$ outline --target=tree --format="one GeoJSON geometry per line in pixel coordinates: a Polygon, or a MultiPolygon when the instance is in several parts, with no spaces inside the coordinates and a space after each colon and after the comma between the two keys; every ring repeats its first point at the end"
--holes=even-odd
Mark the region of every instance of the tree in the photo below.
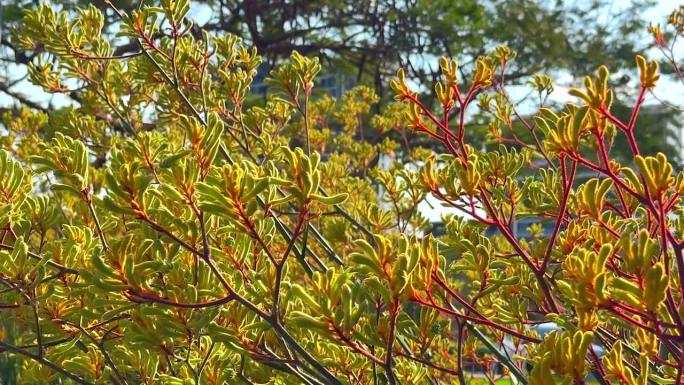
{"type": "MultiPolygon", "coordinates": [[[[215,34],[230,33],[241,37],[248,45],[256,47],[269,69],[286,60],[292,50],[321,58],[324,67],[347,72],[359,82],[371,84],[379,94],[398,66],[404,66],[420,84],[433,83],[440,74],[432,59],[444,53],[450,56],[458,55],[466,65],[498,44],[507,44],[521,55],[509,72],[509,81],[551,70],[566,69],[573,73],[586,73],[606,60],[625,69],[634,53],[644,48],[634,43],[646,25],[638,16],[652,4],[648,1],[636,1],[619,13],[611,12],[612,18],[604,22],[599,17],[612,9],[611,2],[595,2],[582,6],[524,0],[509,1],[503,6],[496,2],[463,1],[455,2],[447,0],[361,1],[247,0],[194,1],[201,16],[210,15],[206,24],[192,26],[191,32],[200,38],[202,30],[215,34]]],[[[23,10],[35,6],[33,1],[23,0],[5,7],[3,14],[5,32],[0,42],[5,49],[6,60],[23,66],[35,60],[42,47],[27,52],[13,42],[8,32],[20,23],[23,10]]],[[[104,12],[105,33],[116,31],[119,20],[107,7],[105,1],[91,2],[104,12]]],[[[137,42],[124,39],[116,42],[115,56],[137,52],[137,42]]],[[[117,6],[124,11],[133,11],[141,1],[116,1],[117,6]]],[[[77,6],[92,3],[76,0],[61,2],[63,9],[73,12],[77,6]]],[[[3,79],[5,90],[16,96],[20,94],[13,82],[17,78],[3,79]]]]}
{"type": "MultiPolygon", "coordinates": [[[[425,104],[401,69],[390,85],[399,104],[370,119],[376,128],[408,134],[397,120],[406,120],[411,131],[441,145],[423,148],[385,138],[377,144],[357,137],[377,97],[369,87],[357,88],[338,101],[312,96],[321,63],[296,52],[269,74],[276,93],[260,106],[245,105],[260,58],[235,36],[206,34],[199,40],[185,28],[189,2],[165,0],[129,14],[110,5],[121,20],[119,33],[139,44],[137,54],[118,57],[103,30],[104,16],[94,5],[70,15],[45,4],[25,14],[18,37],[23,47],[43,47],[55,60],[30,67],[30,80],[51,93],[79,93],[81,105],[48,113],[26,109],[5,115],[6,135],[0,155],[0,299],[0,353],[6,360],[5,379],[17,373],[20,383],[204,384],[241,383],[334,384],[466,383],[470,366],[481,365],[489,378],[510,377],[527,384],[584,383],[590,372],[603,383],[682,382],[684,249],[681,202],[684,180],[663,154],[645,156],[635,135],[644,98],[638,97],[627,120],[617,118],[606,66],[572,92],[578,102],[555,112],[543,104],[529,121],[517,113],[501,79],[515,54],[503,45],[476,60],[472,75],[463,77],[454,59],[439,59],[441,77],[434,87],[440,106],[425,104]],[[433,237],[416,207],[430,194],[466,216],[447,215],[445,236],[433,237]],[[481,152],[472,146],[469,110],[476,104],[501,130],[481,152]],[[611,153],[610,141],[624,136],[636,167],[623,166],[611,153]],[[514,220],[531,219],[530,237],[520,238],[512,230],[514,220]],[[529,326],[550,321],[563,328],[544,336],[529,326]],[[508,137],[515,116],[530,133],[527,137],[508,137]],[[369,165],[381,154],[392,161],[385,169],[369,165]],[[582,183],[576,175],[588,169],[598,176],[582,183]],[[541,227],[547,221],[554,229],[547,237],[541,227]],[[334,122],[344,128],[336,134],[327,128],[334,122]],[[531,164],[540,169],[528,176],[522,174],[531,164]],[[172,33],[152,39],[163,28],[172,33]]],[[[658,63],[637,56],[638,94],[643,96],[659,79],[658,63]]]]}
{"type": "MultiPolygon", "coordinates": [[[[195,1],[198,16],[207,20],[200,25],[184,25],[200,40],[202,31],[220,35],[227,32],[241,37],[247,45],[256,47],[264,63],[261,67],[264,74],[287,59],[292,50],[320,58],[324,70],[344,74],[358,83],[370,85],[381,98],[372,108],[377,112],[384,108],[390,96],[383,90],[397,67],[405,67],[409,76],[419,84],[433,84],[441,74],[435,60],[443,53],[460,58],[463,75],[469,72],[476,58],[499,44],[509,45],[519,55],[511,62],[504,80],[507,84],[517,84],[535,73],[555,72],[588,73],[604,62],[609,62],[619,81],[632,77],[631,58],[645,46],[635,43],[646,25],[639,15],[652,4],[647,1],[634,2],[616,14],[611,2],[591,2],[582,6],[523,0],[500,6],[495,2],[411,1],[271,1],[251,0],[247,1],[195,1]]],[[[20,22],[24,10],[35,6],[34,2],[14,2],[3,9],[4,32],[0,39],[8,74],[0,83],[0,93],[4,94],[7,107],[27,106],[44,110],[49,99],[35,90],[27,92],[25,78],[28,66],[44,55],[42,46],[26,48],[13,39],[11,32],[20,22]]],[[[655,126],[667,127],[667,137],[678,137],[677,127],[671,122],[678,117],[678,109],[649,109],[655,126]]],[[[119,18],[104,2],[91,3],[103,11],[104,34],[109,37],[118,30],[119,18]]],[[[111,40],[114,56],[138,54],[138,45],[134,38],[111,40]]],[[[677,167],[681,164],[676,144],[667,140],[664,151],[677,167]]],[[[54,100],[61,105],[81,102],[78,90],[54,100]]],[[[137,9],[139,1],[118,1],[117,5],[124,13],[137,9]]],[[[62,1],[61,8],[74,15],[76,6],[92,2],[62,1]]],[[[629,158],[629,149],[619,140],[616,149],[624,159],[629,158]]],[[[633,87],[615,88],[626,99],[633,87]]],[[[436,97],[433,93],[424,103],[436,104],[436,97]]],[[[645,148],[660,149],[661,143],[657,141],[645,148]]],[[[367,131],[365,139],[383,137],[367,131]]],[[[641,141],[651,140],[654,136],[644,132],[641,141]]],[[[158,40],[167,30],[159,30],[153,38],[158,40]]],[[[417,139],[411,135],[400,138],[412,141],[417,139]]],[[[530,103],[523,98],[515,103],[530,103]]]]}

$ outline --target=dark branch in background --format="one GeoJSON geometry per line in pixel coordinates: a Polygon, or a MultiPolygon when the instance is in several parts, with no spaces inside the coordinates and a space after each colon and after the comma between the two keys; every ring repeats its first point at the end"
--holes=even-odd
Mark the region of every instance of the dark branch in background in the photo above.
{"type": "MultiPolygon", "coordinates": [[[[432,58],[443,54],[460,56],[464,70],[460,77],[466,79],[475,57],[482,55],[498,44],[508,45],[519,54],[509,67],[506,84],[515,84],[522,78],[540,72],[567,69],[574,73],[589,73],[600,63],[609,62],[620,68],[632,68],[632,54],[644,48],[633,43],[633,37],[645,29],[645,21],[639,18],[649,3],[638,0],[609,20],[598,18],[610,5],[610,1],[600,1],[587,5],[550,5],[541,1],[512,0],[504,7],[492,7],[486,2],[468,1],[427,4],[406,0],[383,0],[372,2],[345,0],[332,3],[303,0],[218,0],[207,10],[212,13],[206,24],[193,26],[190,32],[197,37],[204,31],[218,34],[233,33],[257,48],[268,68],[285,61],[294,49],[305,55],[320,57],[324,69],[342,72],[358,83],[370,84],[384,100],[374,108],[377,113],[389,97],[382,91],[399,66],[405,67],[410,77],[422,84],[430,84],[439,76],[439,67],[425,64],[434,62],[432,58]]],[[[22,66],[30,62],[44,50],[40,46],[33,52],[23,52],[7,37],[3,37],[0,42],[10,57],[6,59],[22,66]]],[[[23,106],[39,109],[41,104],[9,87],[2,90],[23,106]]],[[[114,47],[113,56],[129,55],[138,51],[136,39],[128,39],[114,47]]],[[[126,124],[103,113],[99,115],[115,130],[127,135],[126,124]]],[[[653,126],[668,127],[670,133],[675,131],[666,121],[675,112],[669,111],[656,117],[653,126]]],[[[105,12],[105,31],[113,33],[118,20],[112,12],[105,12]]],[[[120,9],[128,11],[138,8],[142,2],[136,0],[116,2],[120,9]]],[[[677,164],[681,164],[676,149],[668,148],[664,150],[677,164]]],[[[424,102],[430,106],[436,101],[434,93],[429,91],[424,102]]],[[[73,9],[76,0],[64,1],[64,9],[73,9]]],[[[17,20],[3,20],[10,30],[17,20]]],[[[97,1],[95,5],[106,11],[106,3],[97,1]]],[[[161,31],[151,38],[155,41],[168,31],[161,31]]],[[[644,145],[646,153],[658,146],[644,145]]],[[[410,136],[410,144],[414,143],[416,136],[410,136]]],[[[22,0],[30,6],[35,5],[27,0],[22,0]]],[[[643,135],[647,139],[654,135],[643,135]]]]}
{"type": "Polygon", "coordinates": [[[0,91],[16,100],[19,104],[24,105],[32,109],[47,113],[49,110],[38,103],[32,100],[28,97],[12,89],[13,84],[9,84],[5,82],[0,82],[0,91]]]}

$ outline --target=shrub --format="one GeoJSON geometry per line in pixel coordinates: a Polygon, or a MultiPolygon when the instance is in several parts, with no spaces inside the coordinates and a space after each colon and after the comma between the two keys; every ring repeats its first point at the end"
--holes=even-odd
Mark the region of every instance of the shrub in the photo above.
{"type": "MultiPolygon", "coordinates": [[[[70,382],[85,384],[216,384],[231,383],[334,384],[465,383],[473,369],[482,369],[491,381],[504,376],[526,384],[584,383],[591,372],[601,383],[639,384],[681,382],[682,370],[684,265],[681,200],[684,183],[663,154],[642,155],[634,134],[645,95],[658,81],[658,65],[637,56],[641,90],[629,121],[621,121],[610,112],[613,99],[606,66],[571,92],[580,102],[555,111],[542,105],[532,117],[521,117],[501,83],[513,53],[504,46],[477,60],[470,77],[462,78],[456,60],[441,58],[442,79],[434,85],[439,106],[425,105],[400,71],[391,85],[399,102],[372,118],[368,116],[378,97],[368,88],[356,88],[339,102],[313,94],[319,62],[297,54],[271,73],[272,96],[262,104],[249,98],[260,57],[234,37],[189,34],[188,1],[166,1],[121,16],[120,35],[136,39],[141,50],[125,57],[113,57],[110,43],[102,38],[102,14],[92,6],[71,16],[45,5],[27,13],[15,38],[27,49],[43,47],[45,60],[30,69],[30,80],[52,93],[77,93],[81,105],[44,113],[29,111],[4,116],[8,134],[0,152],[1,246],[0,262],[1,352],[21,358],[18,378],[23,385],[70,382]],[[430,225],[417,208],[430,195],[462,215],[446,215],[443,236],[429,235],[430,225]],[[470,146],[469,111],[476,107],[491,120],[486,152],[470,146]],[[633,152],[634,168],[611,159],[611,142],[624,134],[633,152]],[[410,148],[406,135],[430,137],[431,148],[410,148]],[[376,143],[363,140],[362,131],[368,125],[386,138],[376,143]],[[544,336],[530,325],[554,321],[560,328],[544,336]],[[525,237],[514,229],[520,220],[531,222],[525,237]],[[391,164],[383,168],[376,164],[381,156],[391,164]]],[[[532,84],[542,96],[552,88],[549,78],[537,75],[532,84]]]]}

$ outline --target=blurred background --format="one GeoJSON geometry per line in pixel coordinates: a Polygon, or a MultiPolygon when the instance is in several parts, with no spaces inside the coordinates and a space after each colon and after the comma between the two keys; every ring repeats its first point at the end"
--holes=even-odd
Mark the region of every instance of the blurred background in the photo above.
{"type": "MultiPolygon", "coordinates": [[[[433,83],[439,74],[438,58],[442,55],[457,58],[465,76],[477,56],[485,54],[498,45],[505,44],[517,52],[517,58],[509,65],[506,83],[520,111],[532,113],[538,105],[537,94],[530,92],[529,79],[536,74],[548,74],[554,81],[554,92],[550,94],[548,102],[559,107],[571,100],[566,91],[602,64],[607,64],[612,72],[611,83],[618,93],[617,116],[628,114],[638,89],[633,55],[639,53],[660,61],[663,72],[672,74],[681,52],[655,46],[653,34],[648,31],[648,25],[666,24],[668,17],[679,5],[676,1],[606,0],[582,1],[545,1],[523,0],[490,1],[468,0],[209,0],[192,2],[193,33],[201,37],[202,31],[236,34],[257,48],[264,61],[251,91],[258,96],[268,96],[268,88],[263,81],[274,66],[288,58],[292,50],[319,57],[324,68],[317,82],[318,91],[338,98],[354,85],[364,84],[374,88],[382,100],[374,107],[380,110],[391,101],[388,83],[400,66],[404,68],[416,87],[433,83]]],[[[0,111],[10,113],[24,107],[42,110],[48,113],[64,106],[78,104],[78,95],[67,96],[47,94],[27,81],[27,66],[41,56],[40,47],[31,52],[20,50],[14,40],[13,29],[19,23],[24,10],[38,5],[38,0],[0,0],[0,111]]],[[[645,153],[664,151],[678,167],[682,166],[683,131],[679,121],[680,116],[681,82],[676,76],[666,76],[647,100],[637,133],[645,153]]],[[[117,19],[103,1],[62,0],[54,2],[58,8],[69,10],[92,4],[102,9],[106,16],[105,28],[111,35],[116,55],[135,52],[137,43],[116,36],[117,19]]],[[[114,5],[128,12],[135,10],[142,0],[115,0],[114,5]]],[[[627,149],[626,142],[614,144],[619,158],[621,148],[627,149]]],[[[664,35],[668,46],[676,41],[676,35],[664,35]]],[[[424,89],[429,103],[431,96],[431,89],[424,89]]]]}

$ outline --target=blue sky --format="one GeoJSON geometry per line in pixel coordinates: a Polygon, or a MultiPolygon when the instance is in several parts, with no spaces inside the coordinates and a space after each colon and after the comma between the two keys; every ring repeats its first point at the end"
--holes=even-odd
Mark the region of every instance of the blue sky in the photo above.
{"type": "MultiPolygon", "coordinates": [[[[44,93],[40,88],[32,85],[25,80],[18,89],[24,94],[28,95],[33,99],[39,98],[44,104],[51,103],[55,106],[60,106],[70,102],[59,95],[52,95],[44,93]]],[[[671,12],[683,2],[675,0],[660,0],[656,6],[648,10],[644,15],[644,19],[663,23],[671,12]]],[[[680,98],[681,94],[681,89],[679,83],[664,81],[657,87],[656,94],[660,98],[668,100],[675,100],[680,98]]],[[[552,96],[553,100],[560,102],[568,101],[567,88],[573,84],[569,83],[571,76],[567,75],[566,79],[556,77],[557,84],[557,88],[552,96]]],[[[207,21],[211,13],[210,9],[206,6],[197,6],[191,9],[191,17],[196,20],[197,24],[201,25],[207,21]]],[[[614,0],[610,6],[611,12],[606,12],[605,18],[610,18],[613,13],[618,12],[628,6],[632,0],[614,0]]],[[[25,68],[10,67],[8,70],[14,79],[21,77],[25,68]]],[[[13,104],[13,100],[6,95],[0,93],[0,106],[13,104]]],[[[652,58],[660,58],[660,53],[655,49],[647,54],[652,58]]]]}
{"type": "MultiPolygon", "coordinates": [[[[644,14],[644,19],[659,23],[665,23],[667,16],[682,3],[675,0],[660,0],[657,5],[644,14]]],[[[57,94],[57,96],[44,93],[41,89],[24,81],[18,90],[34,99],[38,98],[46,104],[50,101],[55,107],[70,102],[57,94]]],[[[682,88],[681,83],[668,80],[662,80],[654,92],[661,99],[675,102],[682,99],[682,88]]],[[[566,92],[569,87],[575,85],[571,76],[556,77],[556,89],[551,98],[559,103],[571,100],[566,92]]],[[[427,203],[421,204],[420,211],[432,221],[439,220],[440,216],[449,211],[440,207],[439,203],[432,199],[428,199],[433,205],[432,209],[427,203]]],[[[206,7],[196,7],[191,11],[191,15],[199,25],[205,23],[210,15],[210,10],[206,7]]],[[[606,12],[605,17],[609,18],[630,4],[630,0],[615,0],[611,5],[611,12],[606,12]]],[[[0,106],[13,104],[13,100],[0,92],[0,106]]],[[[24,68],[8,68],[14,79],[21,77],[24,68]]],[[[656,49],[652,49],[646,55],[653,59],[659,59],[663,57],[656,49]]],[[[511,90],[513,100],[525,94],[528,90],[511,90]]],[[[682,57],[684,49],[680,49],[676,57],[682,57]]],[[[652,97],[647,103],[658,103],[652,97]]],[[[644,39],[649,37],[644,33],[644,39]]]]}

